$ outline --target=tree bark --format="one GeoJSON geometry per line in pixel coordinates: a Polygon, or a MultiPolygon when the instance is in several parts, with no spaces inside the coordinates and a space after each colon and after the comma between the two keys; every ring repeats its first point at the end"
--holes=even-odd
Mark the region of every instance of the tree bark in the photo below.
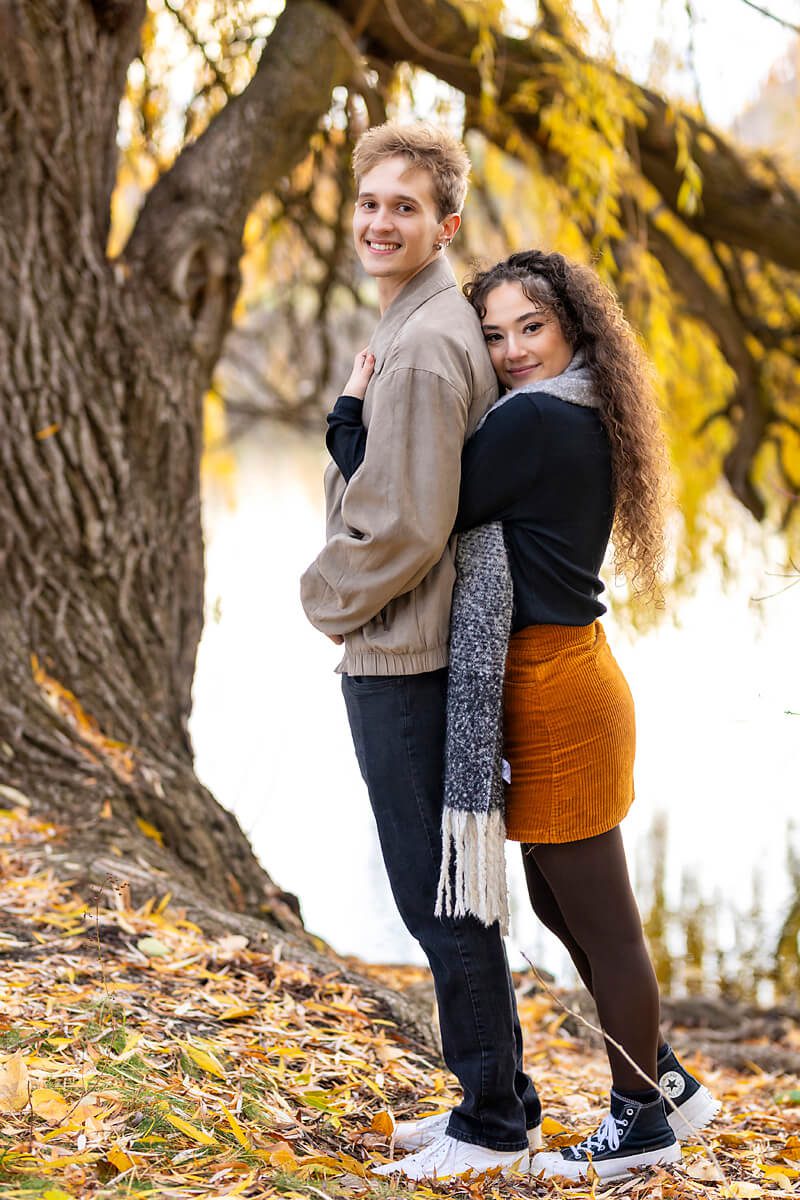
{"type": "MultiPolygon", "coordinates": [[[[690,215],[681,209],[678,199],[684,177],[677,165],[680,147],[674,109],[662,96],[621,76],[610,67],[593,64],[627,89],[641,115],[641,123],[631,124],[627,137],[637,146],[641,174],[657,191],[665,204],[693,231],[708,239],[750,250],[779,265],[800,271],[800,195],[764,156],[745,156],[714,130],[688,115],[683,116],[692,157],[702,175],[702,198],[698,210],[690,215]]],[[[471,98],[480,98],[483,84],[478,66],[480,30],[468,23],[456,7],[445,0],[403,0],[364,5],[363,0],[327,0],[347,21],[364,29],[360,43],[367,54],[393,63],[407,61],[422,67],[471,98]]],[[[548,37],[513,38],[494,31],[498,107],[513,120],[518,129],[545,153],[549,152],[548,137],[541,121],[541,109],[551,100],[558,82],[551,69],[562,60],[553,50],[553,31],[545,10],[541,27],[548,37]],[[534,105],[518,100],[524,92],[527,98],[535,93],[539,101],[534,105]]],[[[562,41],[562,54],[581,64],[592,63],[578,48],[562,41]]],[[[489,119],[486,131],[492,136],[493,130],[489,119]]]]}
{"type": "Polygon", "coordinates": [[[111,849],[205,888],[218,905],[300,923],[261,867],[233,816],[219,806],[195,777],[187,726],[196,653],[203,622],[203,549],[199,487],[203,394],[232,315],[244,221],[257,196],[300,160],[336,85],[350,80],[354,59],[342,21],[314,0],[293,1],[275,27],[253,79],[153,188],[125,254],[113,263],[105,253],[117,159],[117,115],[128,65],[136,51],[146,0],[40,0],[24,5],[0,2],[0,103],[4,116],[0,141],[0,174],[4,181],[0,252],[5,284],[0,293],[0,422],[0,554],[5,584],[0,602],[0,782],[23,791],[71,828],[77,856],[90,861],[111,849]]]}

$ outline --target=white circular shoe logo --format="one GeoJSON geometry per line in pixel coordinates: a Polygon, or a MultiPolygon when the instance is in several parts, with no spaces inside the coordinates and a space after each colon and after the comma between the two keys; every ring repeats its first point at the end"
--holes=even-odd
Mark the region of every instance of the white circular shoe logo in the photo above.
{"type": "Polygon", "coordinates": [[[676,1071],[668,1071],[659,1079],[659,1085],[662,1091],[673,1100],[682,1095],[686,1086],[686,1082],[682,1075],[676,1071]]]}

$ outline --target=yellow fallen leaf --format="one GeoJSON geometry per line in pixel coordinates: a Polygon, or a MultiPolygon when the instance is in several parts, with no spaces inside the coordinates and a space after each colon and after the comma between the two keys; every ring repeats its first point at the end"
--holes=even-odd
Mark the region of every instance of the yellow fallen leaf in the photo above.
{"type": "Polygon", "coordinates": [[[27,1064],[29,1068],[35,1071],[40,1071],[52,1075],[59,1075],[70,1074],[74,1069],[74,1064],[48,1057],[43,1057],[35,1055],[30,1055],[27,1060],[27,1064]]]}
{"type": "Polygon", "coordinates": [[[293,1152],[288,1148],[275,1151],[270,1154],[268,1160],[271,1165],[292,1168],[297,1167],[297,1160],[293,1152]]]}
{"type": "Polygon", "coordinates": [[[99,1160],[102,1156],[94,1151],[87,1151],[65,1156],[59,1155],[50,1159],[43,1159],[38,1157],[34,1160],[39,1167],[53,1167],[57,1166],[59,1170],[67,1166],[91,1164],[99,1160]]]}
{"type": "Polygon", "coordinates": [[[233,1020],[248,1016],[253,1015],[257,1012],[257,1008],[254,1006],[234,1005],[217,1014],[217,1019],[222,1020],[233,1020]]]}
{"type": "Polygon", "coordinates": [[[731,1198],[736,1198],[736,1200],[757,1200],[764,1195],[763,1189],[759,1185],[743,1181],[736,1181],[721,1189],[720,1196],[731,1198]]]}
{"type": "Polygon", "coordinates": [[[251,1148],[249,1140],[241,1125],[236,1118],[220,1100],[220,1106],[227,1120],[236,1139],[244,1148],[249,1149],[251,1148]]]}
{"type": "Polygon", "coordinates": [[[166,1120],[182,1133],[199,1144],[204,1145],[210,1145],[214,1143],[216,1139],[210,1134],[198,1127],[191,1124],[187,1121],[171,1112],[166,1112],[164,1115],[166,1120]]]}
{"type": "Polygon", "coordinates": [[[99,1103],[96,1093],[89,1093],[84,1096],[69,1110],[66,1121],[66,1127],[76,1129],[81,1125],[95,1118],[103,1111],[103,1106],[99,1103]]]}
{"type": "Polygon", "coordinates": [[[297,1160],[297,1165],[301,1167],[314,1165],[326,1167],[340,1174],[347,1173],[366,1179],[367,1171],[364,1164],[343,1152],[336,1157],[329,1155],[307,1155],[297,1160]]]}
{"type": "Polygon", "coordinates": [[[142,818],[136,817],[136,823],[141,832],[149,838],[155,841],[161,846],[163,846],[163,834],[154,826],[149,822],[142,818]]]}
{"type": "Polygon", "coordinates": [[[568,1128],[553,1118],[546,1115],[542,1121],[542,1134],[546,1136],[554,1135],[571,1132],[568,1128]]]}
{"type": "Polygon", "coordinates": [[[395,1121],[391,1113],[385,1110],[377,1113],[373,1116],[370,1127],[371,1131],[389,1137],[393,1135],[395,1127],[395,1121]]]}
{"type": "Polygon", "coordinates": [[[256,1156],[271,1165],[286,1166],[293,1168],[297,1166],[297,1160],[291,1146],[286,1141],[277,1141],[268,1144],[260,1150],[255,1152],[256,1156]]]}
{"type": "Polygon", "coordinates": [[[111,1147],[106,1154],[107,1160],[121,1173],[130,1169],[134,1164],[133,1158],[126,1153],[120,1146],[116,1145],[111,1147]]]}
{"type": "Polygon", "coordinates": [[[364,1164],[346,1153],[342,1152],[339,1156],[339,1162],[349,1173],[362,1178],[367,1178],[367,1169],[364,1164]]]}
{"type": "Polygon", "coordinates": [[[767,1178],[776,1179],[781,1176],[788,1180],[792,1178],[800,1178],[800,1170],[794,1169],[786,1165],[778,1165],[762,1163],[757,1163],[759,1169],[764,1173],[767,1178]]]}
{"type": "Polygon", "coordinates": [[[29,1080],[27,1066],[21,1052],[17,1052],[0,1067],[0,1112],[19,1112],[27,1105],[29,1098],[29,1080]]]}
{"type": "Polygon", "coordinates": [[[223,1079],[228,1078],[224,1068],[215,1055],[211,1053],[193,1046],[188,1043],[182,1043],[184,1049],[188,1057],[198,1066],[209,1073],[223,1079]]]}
{"type": "Polygon", "coordinates": [[[759,1135],[754,1131],[721,1131],[717,1140],[725,1145],[736,1146],[744,1145],[755,1140],[759,1135]]]}
{"type": "Polygon", "coordinates": [[[59,1188],[48,1188],[42,1193],[41,1200],[73,1200],[73,1197],[61,1189],[59,1188]]]}
{"type": "Polygon", "coordinates": [[[61,1094],[51,1089],[42,1087],[34,1090],[31,1095],[31,1101],[34,1113],[41,1117],[51,1125],[55,1125],[64,1120],[68,1110],[68,1104],[61,1094]]]}

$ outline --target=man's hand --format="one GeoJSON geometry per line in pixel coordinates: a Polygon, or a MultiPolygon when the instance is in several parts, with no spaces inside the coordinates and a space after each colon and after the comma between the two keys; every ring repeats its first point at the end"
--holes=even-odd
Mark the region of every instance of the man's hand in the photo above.
{"type": "Polygon", "coordinates": [[[341,394],[352,396],[363,400],[367,386],[374,372],[375,358],[367,347],[356,354],[350,376],[341,394]]]}
{"type": "Polygon", "coordinates": [[[328,634],[327,637],[336,645],[340,645],[344,644],[344,638],[342,635],[334,634],[328,634]]]}

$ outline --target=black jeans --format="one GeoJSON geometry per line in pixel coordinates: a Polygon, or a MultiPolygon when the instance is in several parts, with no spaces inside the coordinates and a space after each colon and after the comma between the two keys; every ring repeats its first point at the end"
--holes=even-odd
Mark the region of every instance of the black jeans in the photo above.
{"type": "Polygon", "coordinates": [[[498,1150],[517,1150],[527,1146],[525,1130],[540,1122],[540,1107],[534,1086],[522,1070],[522,1037],[504,945],[497,923],[487,928],[474,918],[438,919],[434,913],[441,858],[441,826],[447,672],[443,670],[411,676],[343,676],[342,686],[360,770],[368,788],[389,880],[401,917],[426,954],[434,978],[445,1063],[460,1081],[464,1100],[453,1110],[447,1132],[454,1138],[498,1150]]]}

